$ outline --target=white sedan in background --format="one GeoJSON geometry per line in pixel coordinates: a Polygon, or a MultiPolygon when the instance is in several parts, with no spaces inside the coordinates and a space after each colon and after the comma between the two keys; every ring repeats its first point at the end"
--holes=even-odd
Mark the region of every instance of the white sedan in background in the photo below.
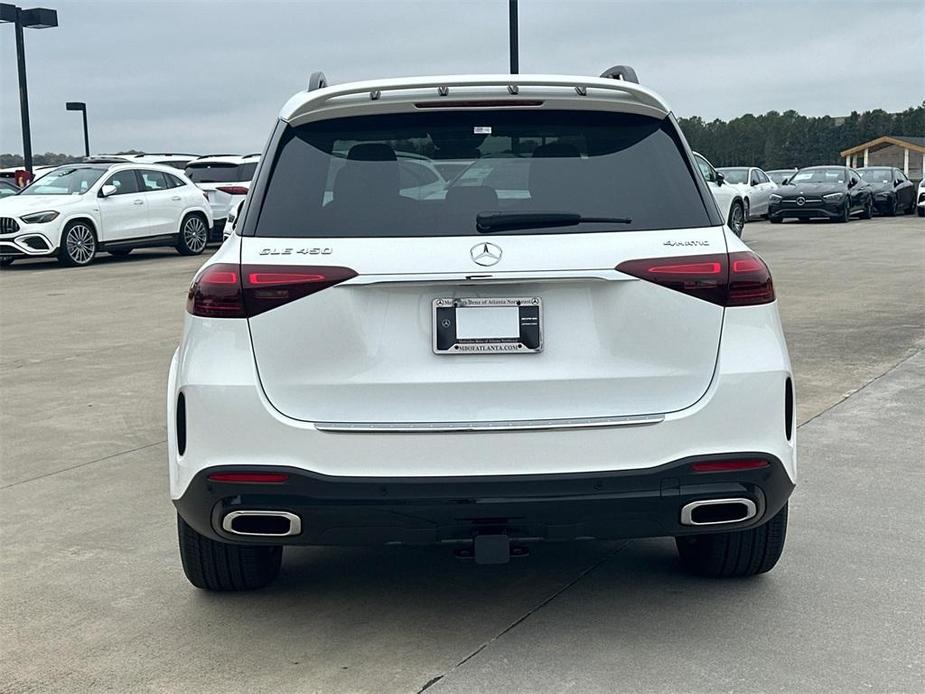
{"type": "Polygon", "coordinates": [[[767,215],[768,211],[769,197],[778,187],[761,168],[754,167],[722,167],[717,170],[723,174],[726,183],[736,187],[742,195],[746,220],[767,215]]]}
{"type": "Polygon", "coordinates": [[[201,191],[178,170],[166,166],[120,163],[116,164],[80,164],[61,166],[15,195],[0,200],[0,265],[8,265],[20,258],[56,257],[60,263],[70,266],[89,265],[100,249],[121,257],[140,247],[171,246],[184,255],[198,255],[205,249],[208,229],[212,223],[211,210],[201,191]]]}
{"type": "Polygon", "coordinates": [[[714,168],[710,162],[702,155],[697,152],[693,152],[694,159],[703,177],[711,191],[727,224],[737,236],[741,238],[747,218],[745,211],[744,200],[738,188],[725,183],[725,176],[714,168]]]}

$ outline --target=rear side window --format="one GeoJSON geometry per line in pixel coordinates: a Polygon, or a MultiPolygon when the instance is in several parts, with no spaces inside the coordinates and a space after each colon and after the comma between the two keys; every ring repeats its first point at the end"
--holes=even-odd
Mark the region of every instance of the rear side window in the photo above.
{"type": "Polygon", "coordinates": [[[220,183],[249,182],[253,177],[257,166],[256,161],[242,164],[224,163],[215,163],[189,164],[185,170],[186,175],[195,183],[220,183]]]}
{"type": "Polygon", "coordinates": [[[550,227],[506,230],[497,234],[526,234],[692,228],[713,225],[670,118],[662,120],[633,114],[600,112],[538,111],[461,111],[417,113],[332,119],[287,128],[282,134],[253,233],[265,237],[412,237],[477,235],[476,215],[481,212],[571,212],[585,216],[631,218],[630,224],[589,223],[570,228],[550,227]],[[436,174],[442,161],[452,161],[458,172],[448,180],[436,174]]]}
{"type": "Polygon", "coordinates": [[[145,191],[151,192],[163,190],[167,190],[168,186],[165,174],[163,172],[150,170],[141,170],[141,176],[145,191]]]}
{"type": "Polygon", "coordinates": [[[184,186],[186,184],[179,178],[169,173],[165,173],[165,175],[167,182],[169,188],[176,188],[184,186]]]}

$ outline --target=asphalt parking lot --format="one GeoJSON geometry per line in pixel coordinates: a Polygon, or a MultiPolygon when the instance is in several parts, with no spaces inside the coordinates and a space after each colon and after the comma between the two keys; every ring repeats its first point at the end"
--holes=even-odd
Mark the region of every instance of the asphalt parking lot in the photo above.
{"type": "Polygon", "coordinates": [[[0,273],[0,597],[3,607],[0,691],[355,692],[507,692],[922,691],[925,674],[925,575],[922,453],[925,440],[925,219],[905,217],[842,225],[752,222],[744,237],[771,265],[796,376],[801,480],[792,502],[789,542],[778,568],[766,576],[746,581],[712,581],[679,574],[671,540],[543,545],[505,566],[475,566],[441,548],[289,549],[280,579],[268,589],[251,594],[211,595],[192,589],[181,573],[166,476],[163,396],[168,362],[180,336],[187,282],[203,260],[164,251],[140,251],[123,260],[103,256],[89,268],[61,269],[52,262],[18,262],[0,273]]]}

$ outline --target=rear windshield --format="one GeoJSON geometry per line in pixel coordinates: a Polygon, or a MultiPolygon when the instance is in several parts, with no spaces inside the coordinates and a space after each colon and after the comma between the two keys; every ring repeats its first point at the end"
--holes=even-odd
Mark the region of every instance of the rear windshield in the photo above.
{"type": "Polygon", "coordinates": [[[496,234],[523,234],[693,228],[711,226],[711,219],[670,121],[625,113],[519,110],[396,114],[325,120],[284,130],[256,225],[257,237],[404,237],[477,235],[476,215],[482,212],[567,212],[589,217],[628,218],[630,223],[584,223],[578,226],[507,229],[496,234]],[[412,163],[421,176],[410,176],[412,163]]]}
{"type": "Polygon", "coordinates": [[[229,163],[191,164],[186,167],[185,174],[195,183],[216,183],[247,182],[251,181],[255,173],[257,164],[255,163],[233,164],[229,163]]]}
{"type": "Polygon", "coordinates": [[[867,169],[860,169],[858,172],[862,179],[869,182],[878,183],[891,183],[893,179],[892,169],[886,168],[871,168],[867,169]]]}

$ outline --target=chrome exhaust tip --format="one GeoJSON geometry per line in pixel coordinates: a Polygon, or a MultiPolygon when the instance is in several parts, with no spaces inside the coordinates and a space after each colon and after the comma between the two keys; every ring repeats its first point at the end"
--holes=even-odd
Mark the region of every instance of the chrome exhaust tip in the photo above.
{"type": "Polygon", "coordinates": [[[691,526],[712,526],[742,522],[754,518],[757,514],[757,506],[752,500],[744,498],[730,498],[728,499],[715,499],[695,501],[687,504],[681,508],[681,524],[691,526]]]}
{"type": "Polygon", "coordinates": [[[240,510],[227,513],[222,522],[222,528],[228,533],[241,536],[274,537],[284,537],[297,535],[301,533],[301,520],[299,516],[290,512],[267,510],[240,510]]]}

